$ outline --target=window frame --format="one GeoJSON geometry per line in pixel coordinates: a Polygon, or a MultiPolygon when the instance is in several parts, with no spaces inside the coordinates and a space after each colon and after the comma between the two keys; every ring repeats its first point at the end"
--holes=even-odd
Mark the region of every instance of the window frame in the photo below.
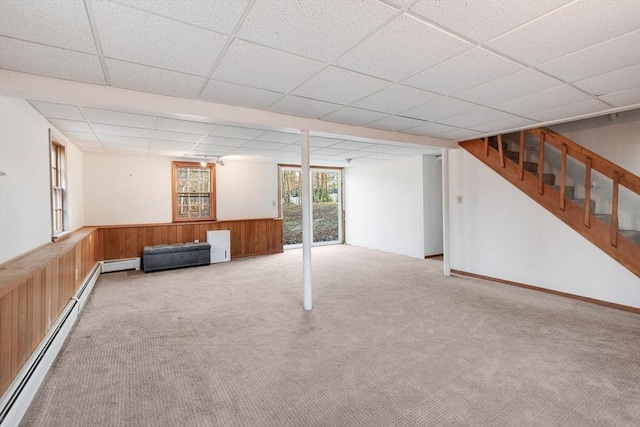
{"type": "Polygon", "coordinates": [[[54,138],[50,129],[49,134],[49,161],[50,194],[51,233],[52,241],[68,232],[68,225],[67,210],[68,202],[67,179],[67,161],[66,146],[54,138]]]}
{"type": "Polygon", "coordinates": [[[193,222],[212,221],[216,221],[217,217],[216,200],[216,168],[214,163],[208,163],[204,166],[198,162],[172,161],[172,222],[177,223],[193,222]],[[178,169],[181,168],[208,169],[210,179],[209,192],[195,193],[182,193],[178,192],[177,184],[178,180],[178,169]],[[178,218],[178,209],[179,195],[181,194],[208,194],[209,198],[210,212],[210,217],[185,218],[178,218]]]}

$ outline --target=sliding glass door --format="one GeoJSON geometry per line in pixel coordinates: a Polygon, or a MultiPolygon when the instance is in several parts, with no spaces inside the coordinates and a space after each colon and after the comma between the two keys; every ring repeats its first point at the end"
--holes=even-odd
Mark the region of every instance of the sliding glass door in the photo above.
{"type": "MultiPolygon", "coordinates": [[[[340,169],[312,168],[311,167],[313,230],[313,244],[339,244],[343,242],[342,218],[342,175],[340,169]]],[[[283,230],[284,246],[289,247],[294,247],[302,244],[302,239],[301,172],[299,167],[280,166],[281,215],[283,219],[283,230]]]]}

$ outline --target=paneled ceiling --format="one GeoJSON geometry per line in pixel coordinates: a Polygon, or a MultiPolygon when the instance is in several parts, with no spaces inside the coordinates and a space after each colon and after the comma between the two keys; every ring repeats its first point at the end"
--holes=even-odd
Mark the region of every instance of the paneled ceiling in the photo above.
{"type": "MultiPolygon", "coordinates": [[[[222,104],[394,132],[456,140],[640,107],[640,0],[512,0],[168,0],[0,0],[0,68],[54,78],[222,104]]],[[[234,156],[266,161],[297,162],[299,158],[299,134],[278,132],[263,126],[234,126],[209,118],[184,121],[150,107],[148,113],[83,105],[32,96],[30,101],[51,123],[84,150],[172,156],[234,156]]],[[[365,162],[438,151],[422,145],[336,136],[331,138],[312,137],[312,162],[342,165],[349,159],[365,162]]]]}

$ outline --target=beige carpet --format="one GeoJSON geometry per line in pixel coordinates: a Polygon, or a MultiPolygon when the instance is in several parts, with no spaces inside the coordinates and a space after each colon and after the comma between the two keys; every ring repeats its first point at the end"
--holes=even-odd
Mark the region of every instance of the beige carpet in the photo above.
{"type": "Polygon", "coordinates": [[[346,246],[314,247],[314,310],[309,314],[301,308],[301,250],[291,250],[283,254],[235,260],[230,263],[156,273],[122,272],[103,275],[73,332],[22,423],[26,426],[537,426],[640,426],[640,316],[534,291],[460,277],[443,278],[440,261],[416,259],[346,246]]]}

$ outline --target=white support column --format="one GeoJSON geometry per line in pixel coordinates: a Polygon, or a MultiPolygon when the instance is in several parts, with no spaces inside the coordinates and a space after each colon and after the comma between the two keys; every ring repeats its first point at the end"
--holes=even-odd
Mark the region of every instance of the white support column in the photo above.
{"type": "Polygon", "coordinates": [[[305,310],[312,310],[312,283],[311,260],[311,246],[313,233],[312,214],[312,206],[311,202],[312,194],[310,170],[310,159],[309,130],[301,130],[302,157],[301,162],[302,204],[302,226],[303,248],[303,306],[305,310]]]}
{"type": "Polygon", "coordinates": [[[449,213],[450,215],[449,202],[449,150],[443,147],[442,152],[442,183],[443,205],[443,273],[446,277],[451,275],[450,262],[450,220],[449,213]]]}

